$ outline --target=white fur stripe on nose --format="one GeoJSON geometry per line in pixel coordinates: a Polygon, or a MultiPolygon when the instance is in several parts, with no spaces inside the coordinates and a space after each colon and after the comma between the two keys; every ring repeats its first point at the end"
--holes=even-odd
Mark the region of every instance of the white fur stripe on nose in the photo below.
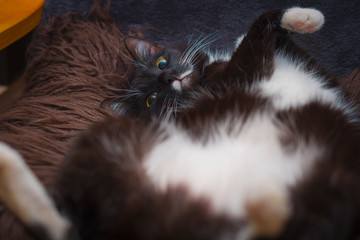
{"type": "Polygon", "coordinates": [[[183,87],[187,87],[190,83],[191,79],[188,77],[193,73],[193,69],[192,67],[186,71],[179,76],[178,79],[178,80],[173,81],[171,85],[174,90],[181,92],[183,89],[183,87]],[[187,79],[188,78],[190,79],[187,79]]]}

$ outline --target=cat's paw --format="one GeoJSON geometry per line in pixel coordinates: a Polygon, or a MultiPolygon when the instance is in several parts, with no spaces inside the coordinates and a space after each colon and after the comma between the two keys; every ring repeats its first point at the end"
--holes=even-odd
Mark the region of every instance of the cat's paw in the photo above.
{"type": "Polygon", "coordinates": [[[316,32],[321,28],[324,23],[324,15],[319,11],[315,9],[309,8],[304,8],[294,7],[286,10],[281,20],[281,27],[290,31],[299,33],[303,34],[316,32]]]}

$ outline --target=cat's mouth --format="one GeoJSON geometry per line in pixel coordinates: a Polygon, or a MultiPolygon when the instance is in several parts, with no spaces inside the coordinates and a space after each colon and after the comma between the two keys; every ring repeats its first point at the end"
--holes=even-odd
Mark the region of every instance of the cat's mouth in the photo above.
{"type": "Polygon", "coordinates": [[[193,72],[194,71],[188,70],[182,74],[171,83],[173,84],[171,84],[174,90],[182,92],[180,91],[182,91],[190,88],[191,82],[191,76],[193,72]]]}

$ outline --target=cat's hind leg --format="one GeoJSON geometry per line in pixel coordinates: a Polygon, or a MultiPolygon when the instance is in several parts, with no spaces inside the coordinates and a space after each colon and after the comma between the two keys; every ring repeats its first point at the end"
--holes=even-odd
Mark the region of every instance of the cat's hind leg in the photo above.
{"type": "Polygon", "coordinates": [[[17,152],[7,145],[1,142],[0,143],[0,201],[4,203],[33,233],[43,239],[56,240],[63,240],[67,235],[70,228],[69,222],[59,214],[55,206],[42,185],[27,166],[22,158],[17,152]]]}
{"type": "Polygon", "coordinates": [[[286,10],[281,20],[281,27],[290,31],[303,34],[316,32],[323,26],[324,22],[324,18],[323,14],[319,11],[315,9],[309,8],[304,8],[294,7],[286,10]]]}

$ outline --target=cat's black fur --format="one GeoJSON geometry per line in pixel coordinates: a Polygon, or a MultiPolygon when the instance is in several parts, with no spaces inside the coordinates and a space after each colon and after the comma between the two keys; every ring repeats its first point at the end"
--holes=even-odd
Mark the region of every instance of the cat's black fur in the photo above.
{"type": "MultiPolygon", "coordinates": [[[[290,153],[296,150],[301,141],[318,143],[325,149],[302,179],[289,189],[289,200],[292,210],[284,225],[276,232],[253,235],[241,239],[289,239],[354,240],[360,238],[360,136],[358,120],[341,108],[337,108],[315,99],[300,107],[292,107],[279,110],[274,107],[271,98],[262,96],[254,87],[259,82],[272,77],[276,67],[274,62],[275,52],[282,51],[293,59],[301,60],[304,71],[310,71],[313,75],[321,77],[325,89],[336,89],[336,81],[325,74],[323,69],[294,44],[279,25],[283,12],[279,10],[262,15],[252,26],[244,39],[228,63],[214,63],[202,72],[203,90],[198,92],[192,97],[187,109],[178,117],[177,128],[191,137],[194,142],[201,142],[205,147],[208,141],[216,139],[222,122],[228,122],[225,132],[231,137],[241,133],[242,129],[233,128],[239,123],[250,121],[255,114],[269,112],[273,113],[273,122],[283,130],[283,135],[279,136],[285,152],[290,153]]],[[[251,219],[238,219],[225,214],[213,213],[208,198],[198,198],[191,195],[188,186],[173,186],[163,192],[158,190],[142,166],[149,152],[172,136],[171,126],[165,123],[120,117],[96,125],[82,136],[75,144],[65,160],[55,185],[61,199],[62,207],[66,209],[82,239],[129,239],[133,240],[164,239],[214,239],[227,240],[240,239],[239,234],[251,223],[251,219]]]]}

